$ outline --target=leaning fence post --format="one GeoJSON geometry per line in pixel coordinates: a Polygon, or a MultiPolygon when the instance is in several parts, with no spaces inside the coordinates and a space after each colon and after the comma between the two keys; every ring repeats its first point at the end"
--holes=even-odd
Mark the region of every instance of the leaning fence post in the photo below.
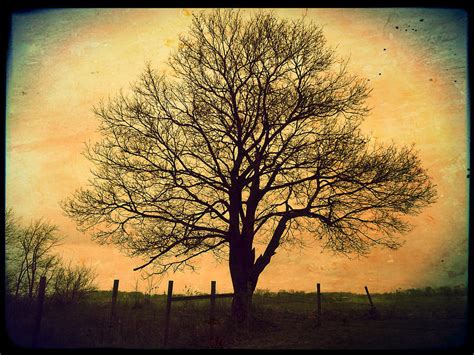
{"type": "Polygon", "coordinates": [[[367,286],[365,286],[365,290],[367,294],[371,307],[371,308],[375,308],[371,298],[371,295],[370,294],[367,286]]]}
{"type": "Polygon", "coordinates": [[[320,283],[317,283],[317,325],[318,327],[321,326],[321,296],[320,287],[320,283]]]}
{"type": "Polygon", "coordinates": [[[163,341],[163,347],[166,347],[168,343],[169,328],[170,322],[170,316],[172,299],[173,287],[173,281],[169,280],[168,286],[167,301],[166,305],[165,322],[165,327],[163,341]]]}
{"type": "Polygon", "coordinates": [[[372,319],[377,319],[379,316],[378,312],[374,304],[373,304],[371,296],[367,287],[368,286],[365,286],[365,290],[367,294],[371,307],[369,313],[369,317],[372,319]]]}
{"type": "Polygon", "coordinates": [[[111,320],[113,320],[115,316],[115,312],[117,299],[118,292],[119,280],[117,279],[114,280],[112,296],[111,311],[111,320]]]}
{"type": "Polygon", "coordinates": [[[214,336],[214,332],[215,312],[216,290],[216,281],[211,281],[211,285],[210,306],[209,321],[210,327],[210,331],[209,340],[211,346],[213,341],[214,336]]]}
{"type": "Polygon", "coordinates": [[[36,347],[37,346],[40,330],[42,316],[45,293],[46,282],[46,278],[47,277],[43,276],[40,278],[38,291],[37,306],[35,320],[34,328],[33,332],[32,347],[36,347]]]}

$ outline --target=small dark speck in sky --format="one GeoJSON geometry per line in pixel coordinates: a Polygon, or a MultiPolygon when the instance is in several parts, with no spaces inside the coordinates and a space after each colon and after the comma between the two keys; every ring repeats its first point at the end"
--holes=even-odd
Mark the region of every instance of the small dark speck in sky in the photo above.
{"type": "Polygon", "coordinates": [[[386,48],[382,49],[385,51],[386,51],[386,48]]]}
{"type": "Polygon", "coordinates": [[[418,20],[421,22],[422,22],[425,20],[423,19],[418,20]]]}
{"type": "Polygon", "coordinates": [[[381,75],[381,73],[378,74],[381,75]]]}

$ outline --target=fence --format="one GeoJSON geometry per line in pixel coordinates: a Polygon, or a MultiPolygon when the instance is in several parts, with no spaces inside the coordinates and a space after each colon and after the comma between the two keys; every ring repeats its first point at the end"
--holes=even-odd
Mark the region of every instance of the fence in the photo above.
{"type": "MultiPolygon", "coordinates": [[[[216,321],[215,312],[216,299],[233,297],[234,293],[228,293],[218,294],[216,291],[216,281],[211,281],[210,294],[202,295],[180,296],[173,296],[173,282],[171,279],[168,284],[168,288],[166,300],[165,315],[165,322],[163,331],[162,346],[167,348],[169,341],[170,326],[172,303],[174,302],[200,300],[209,299],[209,344],[211,344],[214,336],[214,326],[216,321]]],[[[43,312],[43,306],[45,295],[46,283],[46,279],[42,277],[39,284],[34,324],[32,335],[32,347],[37,347],[41,328],[41,324],[43,312]]],[[[109,331],[112,329],[116,315],[116,309],[118,294],[119,280],[114,280],[112,296],[110,306],[109,331]]],[[[322,325],[322,306],[321,285],[317,282],[316,289],[316,326],[319,327],[322,325]]],[[[369,314],[374,318],[377,314],[377,310],[373,302],[367,286],[364,286],[367,295],[370,307],[369,314]]]]}
{"type": "Polygon", "coordinates": [[[171,279],[168,284],[168,288],[166,308],[165,315],[165,326],[163,340],[163,345],[165,348],[168,344],[168,341],[170,325],[171,310],[172,302],[208,299],[210,300],[209,317],[210,335],[209,337],[211,342],[214,336],[215,312],[215,300],[218,298],[228,298],[233,297],[233,293],[217,294],[216,291],[216,281],[211,281],[211,293],[208,295],[180,296],[173,296],[173,282],[171,279]]]}

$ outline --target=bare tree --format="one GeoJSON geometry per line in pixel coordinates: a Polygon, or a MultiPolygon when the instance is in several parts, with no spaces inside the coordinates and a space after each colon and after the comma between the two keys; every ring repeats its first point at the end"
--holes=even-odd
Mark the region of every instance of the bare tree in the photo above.
{"type": "Polygon", "coordinates": [[[82,265],[72,266],[70,262],[66,265],[54,251],[55,246],[59,245],[60,239],[57,235],[57,226],[46,222],[41,219],[31,222],[27,228],[21,226],[12,209],[8,209],[5,215],[6,260],[7,290],[16,297],[21,296],[26,296],[30,299],[34,298],[40,277],[46,276],[48,285],[52,285],[50,291],[57,300],[69,302],[81,297],[86,293],[95,289],[94,281],[96,277],[95,269],[82,265]]]}
{"type": "Polygon", "coordinates": [[[145,295],[149,298],[154,294],[156,294],[159,288],[160,282],[161,284],[161,278],[158,276],[162,276],[152,273],[146,273],[142,274],[142,279],[146,282],[145,287],[145,295]]]}
{"type": "Polygon", "coordinates": [[[20,232],[20,227],[18,219],[11,208],[5,212],[5,270],[6,292],[12,293],[15,283],[15,276],[18,271],[18,266],[16,262],[18,254],[16,249],[17,244],[18,236],[20,232]]]}
{"type": "Polygon", "coordinates": [[[14,222],[10,223],[12,232],[7,238],[7,271],[10,275],[11,290],[15,297],[22,295],[27,295],[29,299],[33,298],[38,283],[41,276],[51,277],[51,272],[56,265],[58,260],[56,255],[52,254],[52,249],[59,244],[60,238],[56,235],[57,227],[40,219],[30,223],[28,227],[24,228],[14,222]]]}
{"type": "Polygon", "coordinates": [[[57,302],[66,303],[71,303],[83,297],[88,293],[96,289],[95,281],[96,277],[96,272],[93,267],[89,267],[84,264],[73,266],[70,261],[67,265],[62,262],[55,268],[51,282],[52,286],[52,296],[57,302]]]}
{"type": "Polygon", "coordinates": [[[12,209],[10,207],[5,213],[5,238],[6,244],[10,244],[14,242],[15,237],[18,232],[19,228],[19,222],[12,209]]]}
{"type": "Polygon", "coordinates": [[[361,133],[359,127],[368,110],[364,103],[370,91],[364,81],[348,73],[345,61],[338,59],[327,45],[321,29],[313,24],[276,18],[270,13],[261,12],[246,21],[237,10],[215,10],[194,15],[188,36],[180,37],[178,48],[170,58],[171,75],[167,77],[156,72],[149,65],[129,95],[122,94],[95,108],[103,139],[87,148],[86,157],[96,165],[88,188],[80,190],[62,205],[66,213],[76,220],[81,231],[92,230],[94,238],[101,243],[113,243],[134,256],[145,256],[150,259],[135,270],[153,265],[155,273],[192,267],[191,259],[210,251],[220,259],[227,255],[234,289],[233,314],[240,320],[244,319],[259,277],[281,244],[298,240],[308,232],[321,240],[324,247],[343,253],[366,253],[375,245],[397,248],[400,244],[395,235],[408,230],[409,224],[403,215],[413,215],[435,200],[435,191],[413,148],[377,145],[361,133]],[[255,243],[264,243],[264,250],[256,257],[255,243]]]}

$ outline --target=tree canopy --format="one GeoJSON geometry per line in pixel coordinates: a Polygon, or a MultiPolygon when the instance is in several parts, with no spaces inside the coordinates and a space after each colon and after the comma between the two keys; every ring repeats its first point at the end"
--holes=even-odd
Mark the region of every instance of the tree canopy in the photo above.
{"type": "Polygon", "coordinates": [[[94,110],[100,121],[101,140],[87,147],[86,156],[95,166],[89,185],[64,202],[63,207],[83,231],[90,230],[98,242],[116,244],[131,255],[147,257],[149,261],[136,269],[151,265],[159,272],[191,266],[193,257],[211,251],[218,257],[229,255],[233,280],[242,274],[254,284],[280,244],[293,241],[308,233],[321,240],[322,246],[341,253],[367,253],[374,244],[396,249],[401,244],[396,235],[410,228],[405,216],[415,214],[435,200],[436,192],[413,147],[374,144],[372,139],[361,132],[360,125],[369,112],[365,102],[370,92],[366,81],[347,72],[347,61],[339,59],[326,42],[321,28],[302,19],[295,21],[278,18],[267,12],[260,12],[247,19],[237,10],[213,10],[194,15],[188,35],[180,37],[178,47],[169,58],[170,74],[160,73],[149,65],[130,91],[100,104],[94,110]],[[256,256],[253,246],[256,241],[265,243],[263,254],[256,256]]]}

